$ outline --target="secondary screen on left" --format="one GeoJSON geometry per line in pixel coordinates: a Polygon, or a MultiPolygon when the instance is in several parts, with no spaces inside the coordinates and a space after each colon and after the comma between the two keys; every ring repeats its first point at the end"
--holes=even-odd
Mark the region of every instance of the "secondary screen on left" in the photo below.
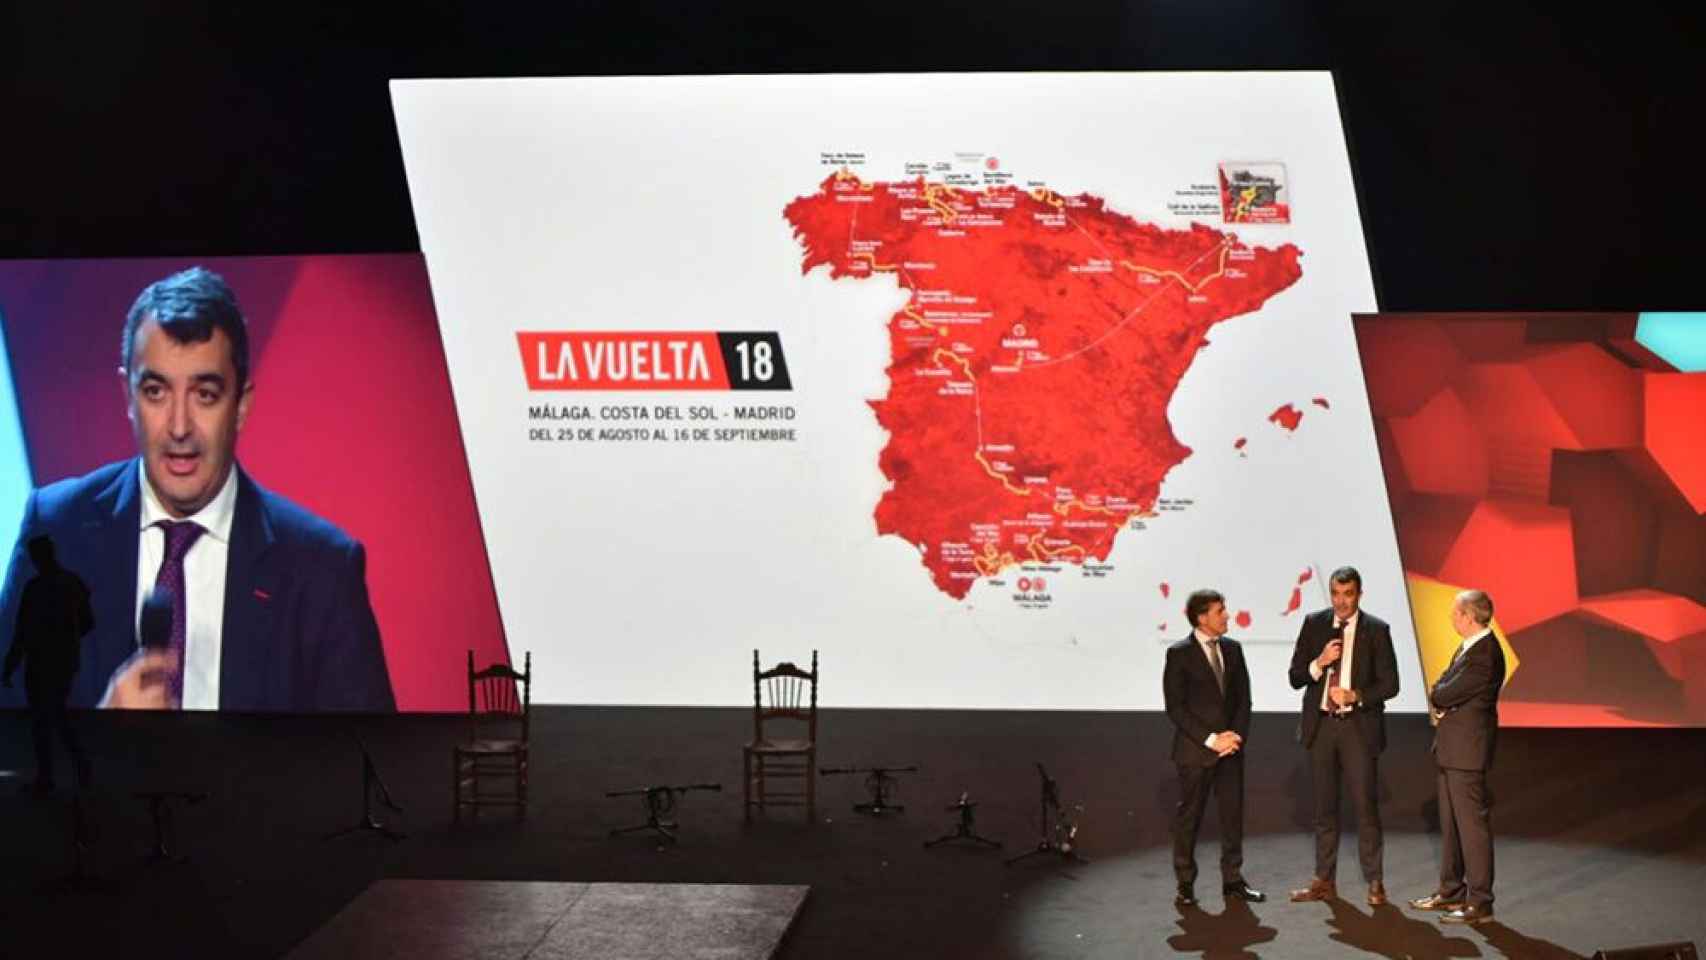
{"type": "MultiPolygon", "coordinates": [[[[44,535],[54,544],[52,564],[76,574],[90,594],[89,615],[69,698],[72,706],[155,705],[120,683],[137,655],[142,597],[167,585],[183,600],[157,645],[177,651],[162,694],[171,707],[268,712],[456,710],[466,703],[465,666],[468,650],[482,663],[508,660],[422,257],[405,255],[35,261],[0,263],[0,311],[12,380],[22,468],[0,509],[22,525],[9,564],[0,628],[10,650],[27,582],[40,575],[28,542],[44,535]],[[219,302],[223,286],[241,314],[241,327],[198,321],[198,298],[219,302]],[[127,338],[125,320],[142,292],[157,284],[153,310],[189,317],[159,325],[146,314],[127,338]],[[168,523],[184,519],[199,525],[174,566],[168,523]]],[[[14,684],[4,696],[21,700],[24,685],[14,684]]]]}

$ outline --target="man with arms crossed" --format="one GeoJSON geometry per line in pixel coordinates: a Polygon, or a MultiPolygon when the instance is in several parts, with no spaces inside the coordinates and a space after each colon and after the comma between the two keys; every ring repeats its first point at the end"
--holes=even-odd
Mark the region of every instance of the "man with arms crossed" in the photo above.
{"type": "Polygon", "coordinates": [[[1247,885],[1242,875],[1243,790],[1243,746],[1251,718],[1251,691],[1247,667],[1238,642],[1224,638],[1229,620],[1223,596],[1215,590],[1197,590],[1189,596],[1185,611],[1194,632],[1167,649],[1163,680],[1165,709],[1176,730],[1172,750],[1180,785],[1180,798],[1172,827],[1178,907],[1195,906],[1194,884],[1197,869],[1193,851],[1210,790],[1216,794],[1219,810],[1223,896],[1253,902],[1264,901],[1265,895],[1247,885]]]}
{"type": "Polygon", "coordinates": [[[1300,628],[1289,673],[1291,686],[1304,689],[1298,739],[1309,753],[1314,795],[1315,871],[1309,886],[1291,893],[1292,902],[1322,901],[1337,898],[1335,875],[1340,837],[1339,801],[1341,776],[1346,783],[1357,811],[1359,859],[1371,907],[1388,903],[1383,883],[1383,839],[1379,815],[1377,759],[1385,747],[1384,703],[1399,693],[1399,675],[1388,623],[1360,609],[1362,584],[1359,572],[1349,566],[1337,569],[1329,577],[1331,608],[1308,615],[1300,628]]]}
{"type": "Polygon", "coordinates": [[[1484,591],[1467,589],[1456,596],[1451,614],[1453,628],[1464,639],[1453,659],[1437,680],[1429,697],[1431,716],[1437,727],[1433,748],[1436,764],[1442,843],[1440,885],[1434,893],[1410,902],[1419,910],[1443,911],[1443,923],[1480,923],[1492,917],[1494,862],[1490,816],[1492,800],[1485,781],[1493,757],[1497,728],[1497,701],[1507,670],[1502,648],[1490,627],[1494,604],[1484,591]]]}

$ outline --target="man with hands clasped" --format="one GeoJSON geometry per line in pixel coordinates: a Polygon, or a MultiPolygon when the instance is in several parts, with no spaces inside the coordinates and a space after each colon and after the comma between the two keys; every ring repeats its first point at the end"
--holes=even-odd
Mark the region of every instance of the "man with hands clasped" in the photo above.
{"type": "Polygon", "coordinates": [[[1171,753],[1179,777],[1180,797],[1172,828],[1178,906],[1195,906],[1194,883],[1197,871],[1194,853],[1195,843],[1210,791],[1216,795],[1219,809],[1222,887],[1225,897],[1260,903],[1266,896],[1248,885],[1242,875],[1243,797],[1243,749],[1251,718],[1251,691],[1248,671],[1239,643],[1225,637],[1229,619],[1223,595],[1213,590],[1197,590],[1189,596],[1185,610],[1193,634],[1167,648],[1163,679],[1165,709],[1176,730],[1171,753]]]}

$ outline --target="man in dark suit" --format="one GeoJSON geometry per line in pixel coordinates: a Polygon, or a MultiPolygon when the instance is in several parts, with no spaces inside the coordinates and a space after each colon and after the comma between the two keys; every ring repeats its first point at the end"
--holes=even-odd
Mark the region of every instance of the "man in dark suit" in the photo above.
{"type": "Polygon", "coordinates": [[[1358,816],[1358,846],[1360,865],[1367,887],[1367,903],[1377,907],[1388,902],[1383,882],[1383,839],[1379,815],[1377,759],[1385,747],[1384,703],[1399,693],[1399,675],[1388,623],[1360,609],[1363,582],[1354,567],[1341,567],[1329,576],[1331,607],[1305,617],[1297,639],[1289,673],[1291,686],[1304,689],[1298,738],[1309,754],[1314,794],[1315,872],[1308,887],[1291,892],[1293,902],[1336,899],[1336,867],[1340,837],[1339,801],[1341,777],[1346,782],[1358,816]]]}
{"type": "Polygon", "coordinates": [[[1494,606],[1489,596],[1478,589],[1458,593],[1451,613],[1453,628],[1465,639],[1429,694],[1431,717],[1437,727],[1432,748],[1436,763],[1442,842],[1440,885],[1433,894],[1411,901],[1413,908],[1444,912],[1440,920],[1450,923],[1479,923],[1493,917],[1494,856],[1490,819],[1492,799],[1485,782],[1492,761],[1497,733],[1497,702],[1507,669],[1501,645],[1490,627],[1494,606]]]}
{"type": "Polygon", "coordinates": [[[59,564],[51,538],[39,536],[28,540],[28,555],[37,574],[23,586],[13,638],[5,658],[2,681],[9,688],[19,663],[24,665],[28,703],[31,710],[37,762],[37,791],[52,791],[54,784],[53,737],[56,732],[64,739],[75,762],[79,787],[88,785],[88,765],[78,737],[67,716],[66,703],[78,665],[81,638],[93,628],[93,618],[88,589],[76,574],[59,564]]]}
{"type": "MultiPolygon", "coordinates": [[[[376,712],[396,709],[378,629],[367,595],[363,547],[333,525],[257,485],[235,462],[235,440],[253,401],[246,323],[227,284],[206,269],[194,268],[152,284],[141,293],[125,320],[120,361],[139,456],[36,490],[27,503],[19,543],[43,534],[54,538],[64,564],[83,572],[93,596],[95,630],[87,637],[70,699],[73,706],[264,711],[342,710],[376,712]],[[140,600],[153,592],[171,599],[171,627],[159,648],[138,649],[136,627],[140,600]]],[[[0,623],[11,624],[24,568],[16,550],[0,601],[0,623]]]]}
{"type": "Polygon", "coordinates": [[[1176,730],[1171,754],[1179,776],[1180,798],[1172,826],[1178,906],[1195,906],[1194,883],[1197,871],[1194,852],[1198,832],[1210,791],[1216,794],[1219,810],[1223,895],[1257,903],[1266,897],[1248,885],[1242,875],[1243,793],[1243,747],[1251,719],[1251,693],[1248,671],[1238,642],[1223,638],[1229,622],[1223,596],[1214,590],[1197,590],[1188,597],[1185,613],[1194,630],[1191,635],[1167,648],[1163,679],[1165,709],[1176,730]]]}

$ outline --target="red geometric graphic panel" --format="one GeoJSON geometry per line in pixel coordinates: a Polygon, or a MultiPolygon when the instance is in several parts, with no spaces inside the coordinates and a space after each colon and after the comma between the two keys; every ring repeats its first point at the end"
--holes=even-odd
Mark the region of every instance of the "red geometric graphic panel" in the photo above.
{"type": "Polygon", "coordinates": [[[1501,699],[1501,723],[1544,725],[1706,724],[1706,373],[1679,373],[1634,341],[1635,317],[1627,314],[1424,314],[1358,316],[1356,326],[1400,551],[1407,573],[1488,590],[1520,664],[1501,699]]]}

